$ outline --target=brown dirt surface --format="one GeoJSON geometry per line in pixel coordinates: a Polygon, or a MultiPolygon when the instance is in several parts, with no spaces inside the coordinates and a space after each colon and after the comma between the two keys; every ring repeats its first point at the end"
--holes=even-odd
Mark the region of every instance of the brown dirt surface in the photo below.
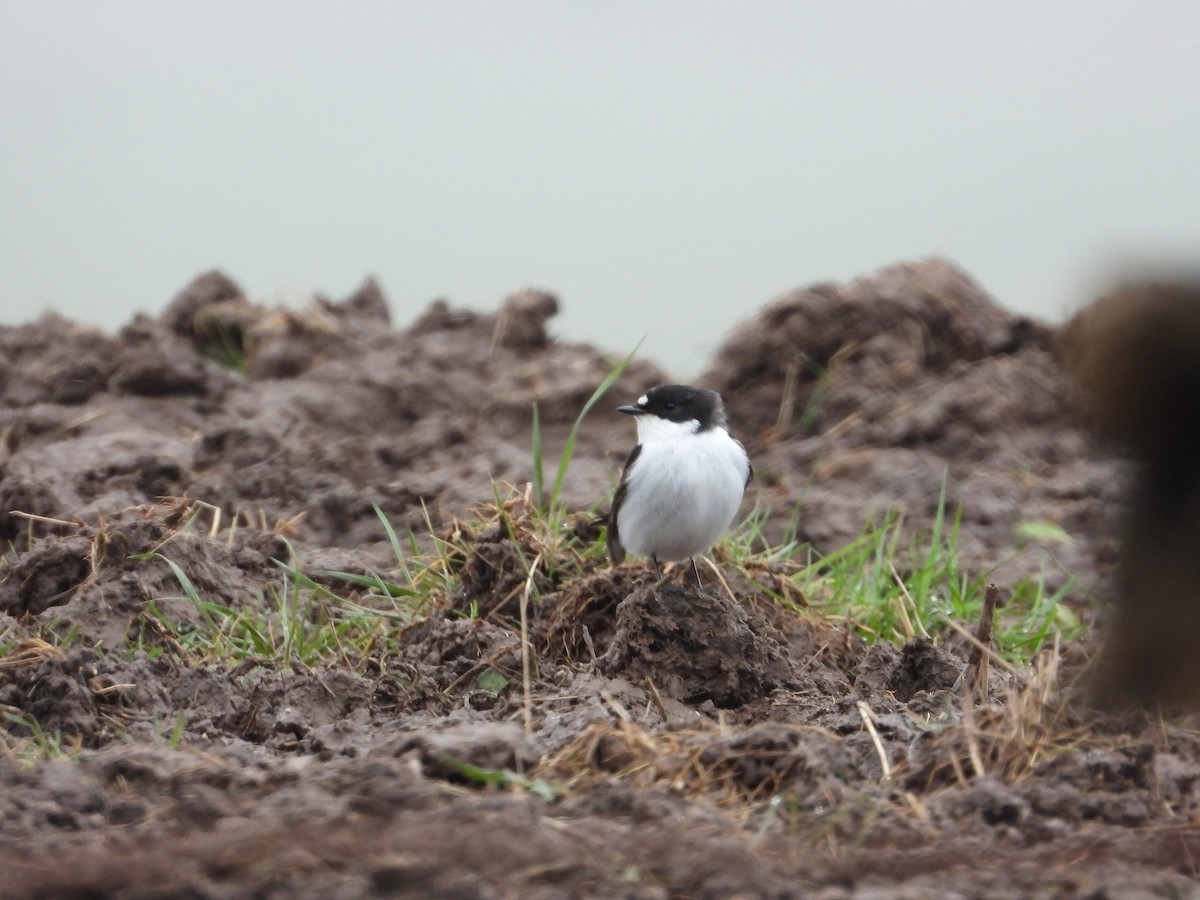
{"type": "MultiPolygon", "coordinates": [[[[797,591],[781,561],[758,561],[753,579],[720,547],[698,588],[685,567],[659,586],[639,560],[613,570],[600,553],[596,521],[633,437],[610,408],[669,378],[651,363],[635,362],[583,423],[561,498],[571,516],[560,534],[544,528],[533,493],[532,408],[536,402],[549,481],[575,418],[620,357],[553,338],[555,296],[523,290],[491,315],[435,303],[406,328],[393,327],[382,290],[371,281],[343,302],[319,298],[305,311],[263,308],[215,271],[197,278],[156,316],[140,315],[113,337],[52,315],[0,332],[0,864],[0,897],[820,897],[1184,897],[1200,893],[1200,732],[1186,715],[1091,708],[1080,695],[1095,636],[1049,644],[1017,671],[994,664],[974,692],[962,685],[971,643],[960,634],[874,642],[797,591]]],[[[902,263],[846,285],[822,284],[779,298],[741,325],[698,381],[719,391],[756,467],[750,498],[771,541],[788,534],[823,554],[853,541],[873,515],[900,512],[905,536],[929,528],[942,495],[958,520],[962,564],[1005,587],[1040,577],[1088,624],[1106,615],[1131,467],[1083,427],[1059,363],[1060,333],[1005,311],[949,262],[902,263]],[[1054,523],[1067,540],[1044,540],[1028,523],[1054,523]]]]}

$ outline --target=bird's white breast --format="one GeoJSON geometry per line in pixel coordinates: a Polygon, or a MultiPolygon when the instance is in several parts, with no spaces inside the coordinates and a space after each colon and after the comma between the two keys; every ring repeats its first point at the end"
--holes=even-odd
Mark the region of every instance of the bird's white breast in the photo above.
{"type": "Polygon", "coordinates": [[[729,527],[740,505],[750,465],[743,448],[721,427],[696,433],[697,423],[674,423],[647,415],[637,421],[641,450],[628,475],[627,493],[617,517],[621,544],[631,553],[666,560],[682,560],[708,549],[729,527]]]}

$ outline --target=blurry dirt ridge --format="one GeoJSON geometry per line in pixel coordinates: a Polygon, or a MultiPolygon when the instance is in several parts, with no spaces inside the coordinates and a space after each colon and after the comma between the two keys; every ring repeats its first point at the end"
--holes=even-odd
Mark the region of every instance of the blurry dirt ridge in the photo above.
{"type": "MultiPolygon", "coordinates": [[[[597,537],[592,514],[606,499],[634,435],[612,408],[671,378],[649,362],[636,361],[584,422],[565,484],[568,539],[548,538],[535,508],[531,411],[536,402],[547,469],[552,471],[576,415],[622,355],[554,338],[557,297],[524,289],[487,314],[436,302],[400,328],[374,281],[340,302],[317,296],[303,311],[263,307],[216,271],[196,278],[156,316],[140,315],[112,337],[53,315],[0,332],[0,535],[9,548],[0,571],[0,896],[313,896],[604,897],[1183,896],[1196,890],[1200,738],[1176,722],[1083,710],[1071,701],[1073,680],[1093,643],[1048,648],[1020,673],[996,667],[973,695],[962,686],[965,642],[866,643],[845,622],[767,598],[717,554],[704,590],[683,579],[657,588],[638,562],[615,569],[578,549],[597,537]],[[350,627],[344,616],[371,601],[370,578],[402,580],[401,566],[436,585],[416,615],[388,599],[389,624],[357,651],[307,648],[303,616],[350,627]],[[193,639],[213,627],[213,612],[248,649],[239,660],[205,656],[193,639]],[[399,562],[377,508],[392,525],[403,552],[399,562]],[[203,604],[185,600],[179,571],[203,604]]],[[[966,563],[1005,586],[1031,576],[1064,587],[1080,616],[1111,586],[1125,465],[1096,443],[1078,421],[1057,361],[1055,330],[1007,312],[952,263],[932,260],[899,264],[846,285],[819,284],[780,298],[745,320],[698,381],[724,393],[733,431],[749,446],[757,475],[746,509],[758,503],[771,536],[789,532],[826,553],[853,539],[872,515],[903,514],[906,533],[917,534],[944,503],[961,512],[959,546],[966,563]]]]}

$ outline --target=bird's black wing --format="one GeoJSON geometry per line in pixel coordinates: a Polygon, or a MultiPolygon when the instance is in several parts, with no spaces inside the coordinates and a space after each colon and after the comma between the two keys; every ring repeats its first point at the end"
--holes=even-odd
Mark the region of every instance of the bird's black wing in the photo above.
{"type": "Polygon", "coordinates": [[[642,445],[638,444],[630,453],[625,463],[619,484],[614,496],[608,521],[607,534],[607,541],[609,554],[614,564],[620,564],[625,559],[625,548],[620,544],[618,528],[618,514],[627,492],[628,486],[628,477],[633,465],[641,453],[642,445]]]}

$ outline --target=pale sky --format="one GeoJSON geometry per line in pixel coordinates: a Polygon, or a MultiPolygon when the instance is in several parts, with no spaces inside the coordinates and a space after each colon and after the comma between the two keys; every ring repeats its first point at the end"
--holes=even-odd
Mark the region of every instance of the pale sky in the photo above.
{"type": "Polygon", "coordinates": [[[532,0],[528,2],[37,2],[0,0],[0,324],[26,321],[48,308],[115,330],[137,310],[154,312],[201,270],[222,268],[258,300],[297,302],[313,290],[341,298],[369,274],[378,277],[402,326],[436,297],[485,310],[525,283],[552,288],[564,302],[556,333],[623,353],[648,333],[643,352],[682,378],[698,372],[729,329],[771,298],[812,281],[850,278],[900,259],[937,253],[957,260],[1005,305],[1053,319],[1080,305],[1114,267],[1143,262],[1200,262],[1200,3],[1025,0],[989,4],[925,0],[749,3],[532,0]]]}

